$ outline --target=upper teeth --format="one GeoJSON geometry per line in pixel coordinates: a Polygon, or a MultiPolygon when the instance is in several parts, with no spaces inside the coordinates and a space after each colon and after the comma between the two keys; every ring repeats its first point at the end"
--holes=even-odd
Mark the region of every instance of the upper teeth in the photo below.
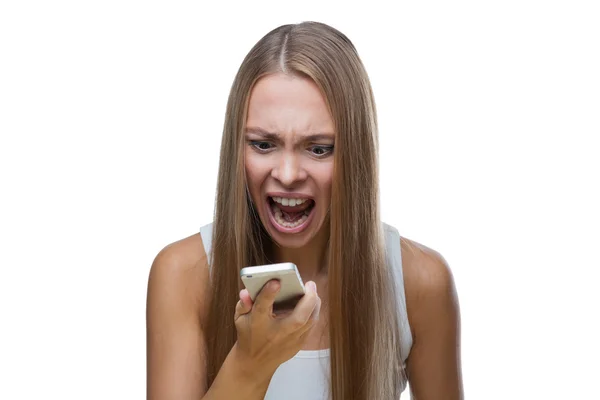
{"type": "Polygon", "coordinates": [[[280,203],[284,206],[294,206],[299,205],[305,202],[307,200],[305,199],[290,198],[276,197],[272,197],[272,198],[276,203],[280,203]]]}

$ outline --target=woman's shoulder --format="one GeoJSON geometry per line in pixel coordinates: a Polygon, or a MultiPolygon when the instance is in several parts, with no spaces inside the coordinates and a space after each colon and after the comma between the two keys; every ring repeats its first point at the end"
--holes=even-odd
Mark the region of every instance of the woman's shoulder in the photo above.
{"type": "Polygon", "coordinates": [[[450,271],[449,267],[442,255],[438,252],[429,247],[403,236],[394,226],[385,223],[383,224],[387,242],[393,241],[397,247],[399,242],[403,268],[403,272],[405,279],[409,279],[414,281],[418,288],[427,283],[435,284],[448,278],[450,271]]]}
{"type": "Polygon", "coordinates": [[[400,235],[400,244],[402,256],[402,263],[408,315],[411,328],[414,336],[419,327],[425,327],[435,321],[437,315],[444,314],[456,306],[456,297],[454,281],[450,267],[444,258],[439,252],[413,240],[400,235]]]}
{"type": "Polygon", "coordinates": [[[200,397],[205,390],[205,370],[204,363],[205,343],[203,330],[206,305],[208,276],[205,255],[200,234],[196,234],[166,245],[156,256],[150,269],[147,294],[146,315],[147,339],[148,389],[153,398],[162,394],[171,393],[171,397],[183,397],[176,394],[195,393],[200,397]],[[198,357],[190,357],[190,355],[201,355],[198,357]]]}
{"type": "Polygon", "coordinates": [[[201,267],[206,263],[207,259],[203,244],[203,240],[200,233],[196,233],[194,234],[166,245],[157,255],[155,259],[155,263],[158,261],[160,265],[164,265],[166,269],[173,270],[186,269],[190,267],[201,267]]]}
{"type": "Polygon", "coordinates": [[[149,289],[154,288],[155,296],[165,300],[178,302],[172,306],[183,307],[193,312],[198,312],[202,311],[206,302],[206,290],[209,277],[207,258],[200,233],[197,233],[169,244],[159,251],[151,265],[149,280],[149,289]]]}
{"type": "Polygon", "coordinates": [[[415,279],[422,283],[430,282],[434,284],[441,280],[447,279],[450,273],[450,269],[444,257],[437,251],[429,247],[403,236],[399,236],[403,264],[405,271],[412,275],[411,278],[415,279]]]}

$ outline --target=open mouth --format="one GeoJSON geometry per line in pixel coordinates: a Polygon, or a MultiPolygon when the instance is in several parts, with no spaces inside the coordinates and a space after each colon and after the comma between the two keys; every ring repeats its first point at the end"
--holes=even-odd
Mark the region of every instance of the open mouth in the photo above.
{"type": "Polygon", "coordinates": [[[271,221],[277,229],[283,232],[288,232],[293,233],[301,231],[307,226],[310,221],[315,204],[314,200],[310,199],[300,199],[276,197],[269,196],[268,199],[269,212],[271,221]]]}

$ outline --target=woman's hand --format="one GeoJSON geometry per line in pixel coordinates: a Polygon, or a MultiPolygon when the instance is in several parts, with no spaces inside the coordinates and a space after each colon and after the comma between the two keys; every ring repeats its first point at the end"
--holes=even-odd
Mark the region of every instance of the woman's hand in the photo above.
{"type": "Polygon", "coordinates": [[[321,300],[317,294],[315,283],[311,281],[307,282],[305,295],[299,300],[296,306],[291,312],[277,315],[273,312],[274,299],[280,288],[280,282],[271,279],[262,289],[253,303],[246,289],[240,291],[240,300],[237,304],[234,317],[238,338],[236,345],[238,354],[246,365],[250,368],[265,367],[275,370],[280,364],[290,359],[300,350],[314,323],[318,320],[321,304],[321,300]]]}

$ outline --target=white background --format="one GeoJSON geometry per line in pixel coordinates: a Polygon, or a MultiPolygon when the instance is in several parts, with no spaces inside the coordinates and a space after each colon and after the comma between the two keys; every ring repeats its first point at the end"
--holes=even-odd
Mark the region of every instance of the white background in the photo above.
{"type": "Polygon", "coordinates": [[[148,271],[154,257],[165,245],[197,232],[200,226],[211,221],[226,97],[238,66],[254,43],[276,26],[308,20],[323,21],[341,30],[354,42],[372,79],[380,120],[382,210],[385,221],[397,227],[403,235],[440,251],[452,267],[461,302],[464,386],[469,399],[600,399],[598,304],[599,233],[600,33],[597,1],[420,1],[386,5],[372,1],[353,5],[347,2],[248,2],[207,5],[203,2],[111,1],[15,1],[0,2],[0,268],[0,399],[142,399],[145,395],[145,300],[148,271]]]}

